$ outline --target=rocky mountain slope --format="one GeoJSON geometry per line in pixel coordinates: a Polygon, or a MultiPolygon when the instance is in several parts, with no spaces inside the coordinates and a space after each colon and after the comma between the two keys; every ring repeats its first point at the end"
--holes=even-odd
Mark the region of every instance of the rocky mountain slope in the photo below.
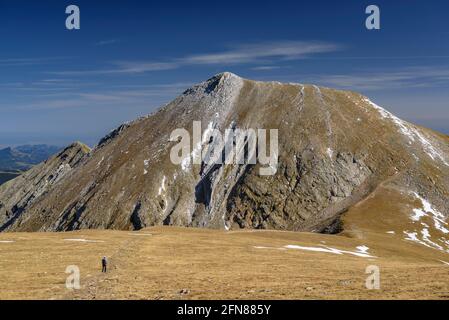
{"type": "MultiPolygon", "coordinates": [[[[393,221],[397,232],[410,240],[444,250],[449,250],[447,219],[449,212],[449,140],[446,136],[401,120],[358,93],[300,84],[287,84],[246,80],[230,73],[223,73],[189,89],[176,99],[153,114],[123,125],[104,138],[88,156],[78,148],[77,159],[69,163],[71,171],[53,183],[45,183],[45,190],[27,181],[40,181],[32,176],[39,174],[47,180],[60,165],[49,168],[49,163],[36,167],[33,171],[0,187],[0,225],[3,231],[57,231],[90,228],[135,229],[153,225],[173,225],[231,229],[246,228],[271,228],[285,230],[300,230],[333,233],[343,230],[353,237],[360,230],[372,230],[372,225],[364,222],[373,219],[383,223],[381,232],[394,231],[388,224],[393,221]],[[192,134],[192,121],[201,121],[203,130],[214,128],[223,132],[228,128],[278,129],[279,144],[278,165],[274,176],[259,175],[260,164],[195,164],[192,158],[186,158],[179,166],[170,162],[170,150],[177,143],[170,140],[171,131],[183,127],[192,134]],[[377,196],[388,202],[371,207],[367,212],[356,210],[377,196]],[[398,230],[398,223],[411,223],[412,228],[398,230]],[[23,195],[31,193],[33,202],[23,195]],[[386,194],[395,195],[385,199],[386,194]]],[[[211,147],[211,140],[204,140],[192,150],[192,157],[197,157],[201,147],[211,147]]]]}
{"type": "Polygon", "coordinates": [[[18,177],[0,186],[0,231],[7,229],[36,201],[42,197],[55,186],[75,168],[77,167],[90,151],[88,147],[80,143],[74,143],[53,157],[29,170],[18,177]]]}

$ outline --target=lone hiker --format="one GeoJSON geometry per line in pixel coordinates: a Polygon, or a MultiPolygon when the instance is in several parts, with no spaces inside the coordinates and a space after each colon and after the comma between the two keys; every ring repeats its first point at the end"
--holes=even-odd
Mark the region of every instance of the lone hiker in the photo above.
{"type": "Polygon", "coordinates": [[[108,258],[104,257],[102,259],[102,272],[105,273],[107,272],[107,259],[108,258]]]}

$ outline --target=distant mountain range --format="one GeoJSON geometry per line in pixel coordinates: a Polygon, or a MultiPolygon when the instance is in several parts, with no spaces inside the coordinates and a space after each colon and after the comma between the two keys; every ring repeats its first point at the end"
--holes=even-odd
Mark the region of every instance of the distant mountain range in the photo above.
{"type": "Polygon", "coordinates": [[[42,144],[40,145],[24,145],[11,148],[11,146],[0,150],[0,171],[4,172],[8,172],[25,171],[29,169],[33,166],[47,159],[54,154],[58,152],[62,148],[55,146],[42,144]]]}

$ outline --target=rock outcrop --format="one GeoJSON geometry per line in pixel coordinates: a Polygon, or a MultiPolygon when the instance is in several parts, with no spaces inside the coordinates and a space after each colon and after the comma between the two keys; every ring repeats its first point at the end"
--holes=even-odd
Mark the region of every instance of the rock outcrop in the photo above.
{"type": "Polygon", "coordinates": [[[78,142],[76,142],[65,149],[56,155],[29,170],[18,177],[0,186],[0,231],[7,229],[16,222],[27,209],[41,198],[45,196],[47,192],[55,186],[75,168],[78,166],[90,151],[88,147],[78,142]]]}

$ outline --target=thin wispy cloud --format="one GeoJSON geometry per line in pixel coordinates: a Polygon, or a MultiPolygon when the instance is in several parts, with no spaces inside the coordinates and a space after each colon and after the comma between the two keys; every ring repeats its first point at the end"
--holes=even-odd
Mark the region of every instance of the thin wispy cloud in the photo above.
{"type": "Polygon", "coordinates": [[[258,66],[256,67],[252,67],[251,70],[258,71],[267,71],[279,69],[281,68],[278,66],[258,66]]]}
{"type": "Polygon", "coordinates": [[[15,109],[20,111],[53,110],[71,108],[78,108],[84,106],[85,104],[84,102],[79,100],[63,99],[57,100],[45,100],[37,101],[32,103],[20,104],[14,107],[15,109]]]}
{"type": "Polygon", "coordinates": [[[23,66],[38,65],[42,65],[57,62],[63,60],[69,59],[71,57],[48,57],[44,58],[12,58],[0,59],[0,67],[6,67],[23,66]]]}
{"type": "Polygon", "coordinates": [[[411,56],[398,55],[396,56],[342,56],[320,57],[309,57],[306,59],[313,60],[423,60],[430,59],[428,60],[437,59],[449,59],[449,55],[431,55],[411,56]]]}
{"type": "Polygon", "coordinates": [[[111,39],[109,40],[103,40],[99,41],[96,43],[94,44],[97,46],[103,46],[115,44],[119,42],[119,40],[117,39],[111,39]]]}
{"type": "Polygon", "coordinates": [[[446,85],[449,83],[449,67],[440,67],[422,66],[418,67],[402,68],[394,71],[376,72],[369,72],[357,74],[337,74],[314,76],[306,77],[307,81],[311,82],[339,88],[355,90],[383,90],[409,88],[413,88],[446,85]]]}
{"type": "MultiPolygon", "coordinates": [[[[141,85],[118,85],[112,86],[108,89],[92,88],[88,90],[77,88],[39,88],[31,87],[26,91],[38,91],[44,94],[34,95],[32,101],[15,104],[13,108],[17,110],[57,110],[79,108],[83,108],[112,107],[119,108],[135,106],[141,106],[156,107],[168,102],[192,85],[192,83],[176,82],[177,83],[165,84],[141,85]]],[[[0,109],[5,108],[11,109],[13,106],[5,105],[0,105],[0,109]]],[[[16,88],[20,91],[21,88],[16,88]]]]}
{"type": "Polygon", "coordinates": [[[338,45],[330,43],[316,42],[292,41],[284,41],[280,42],[274,42],[254,44],[240,46],[230,50],[217,53],[201,54],[189,56],[182,59],[182,62],[186,64],[232,64],[253,63],[263,59],[270,59],[275,58],[283,60],[293,60],[300,59],[312,54],[333,52],[341,49],[342,48],[338,45]]]}
{"type": "Polygon", "coordinates": [[[333,52],[343,49],[340,45],[331,43],[321,42],[289,41],[283,41],[279,42],[272,42],[243,45],[219,52],[188,55],[165,61],[115,61],[110,64],[114,67],[94,70],[83,70],[52,72],[50,73],[61,75],[96,75],[119,74],[128,74],[177,69],[184,66],[201,65],[232,65],[253,63],[261,63],[272,60],[276,60],[285,61],[303,59],[311,55],[333,52]]]}
{"type": "Polygon", "coordinates": [[[65,76],[98,75],[125,74],[134,74],[154,71],[158,71],[175,69],[179,67],[179,65],[175,63],[153,62],[135,62],[119,61],[117,62],[113,62],[110,64],[114,67],[108,69],[88,70],[66,71],[48,72],[51,74],[65,76]]]}
{"type": "Polygon", "coordinates": [[[82,81],[74,79],[64,79],[44,79],[33,81],[16,82],[12,82],[0,83],[0,93],[8,92],[9,93],[19,92],[21,94],[28,92],[49,92],[47,93],[58,91],[71,91],[76,90],[80,88],[91,88],[97,84],[99,84],[91,81],[82,81]]]}
{"type": "Polygon", "coordinates": [[[40,81],[43,83],[52,83],[50,84],[60,83],[73,82],[77,80],[70,79],[66,79],[60,78],[58,79],[44,79],[40,81]]]}
{"type": "Polygon", "coordinates": [[[109,70],[111,74],[112,73],[140,73],[152,71],[157,71],[174,69],[180,66],[179,64],[172,62],[137,62],[119,61],[114,63],[117,67],[117,69],[109,70]]]}

